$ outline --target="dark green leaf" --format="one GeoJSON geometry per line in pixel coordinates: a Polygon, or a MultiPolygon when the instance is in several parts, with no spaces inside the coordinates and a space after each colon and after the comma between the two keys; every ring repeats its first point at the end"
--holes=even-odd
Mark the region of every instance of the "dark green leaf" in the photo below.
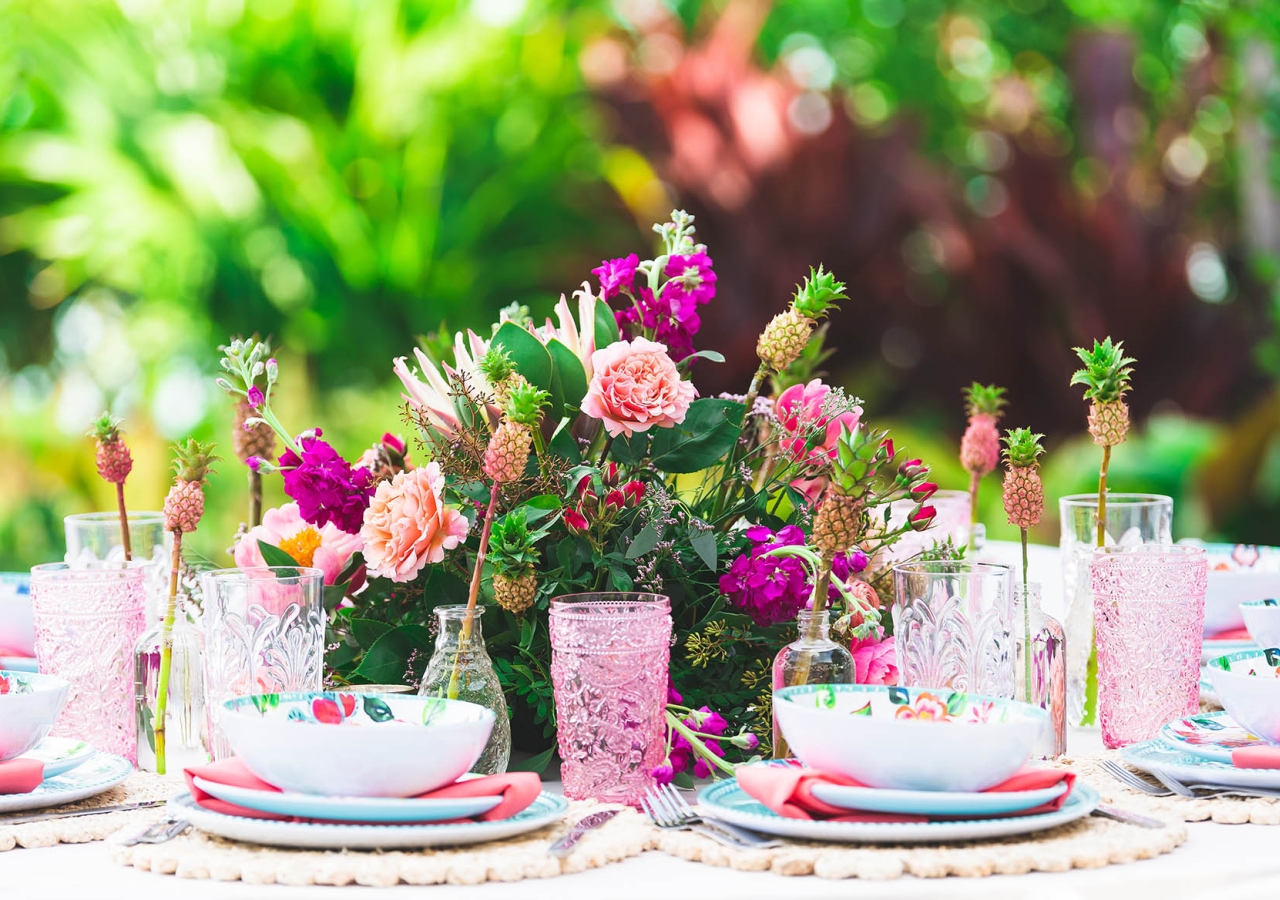
{"type": "Polygon", "coordinates": [[[409,657],[415,648],[423,653],[431,648],[433,640],[428,629],[418,625],[402,625],[384,634],[373,643],[352,676],[353,680],[362,683],[385,684],[399,684],[405,680],[409,657]]]}
{"type": "Polygon", "coordinates": [[[709,530],[698,533],[690,530],[690,544],[694,550],[710,571],[715,572],[717,560],[717,544],[714,532],[709,530]]]}
{"type": "Polygon", "coordinates": [[[392,629],[392,626],[386,623],[369,619],[352,617],[350,621],[351,632],[357,643],[362,647],[369,648],[383,635],[392,629]]]}
{"type": "Polygon", "coordinates": [[[616,591],[629,592],[634,590],[634,583],[628,572],[624,569],[617,567],[610,567],[611,580],[616,591]]]}
{"type": "Polygon", "coordinates": [[[513,322],[507,321],[499,328],[490,345],[500,345],[508,352],[517,371],[536,387],[549,392],[552,390],[552,360],[547,350],[541,342],[526,330],[513,322]]]}
{"type": "Polygon", "coordinates": [[[614,312],[604,300],[597,300],[595,308],[595,345],[598,350],[620,340],[620,334],[614,312]]]}
{"type": "Polygon", "coordinates": [[[509,771],[530,772],[541,774],[545,771],[557,749],[554,744],[544,751],[527,759],[512,763],[508,768],[509,771]]]}
{"type": "Polygon", "coordinates": [[[651,523],[644,526],[635,537],[629,547],[626,555],[628,559],[634,559],[653,550],[661,536],[657,529],[651,523]]]}
{"type": "Polygon", "coordinates": [[[525,510],[527,523],[531,524],[560,510],[562,503],[559,497],[549,494],[534,497],[528,500],[522,505],[525,510]]]}
{"type": "Polygon", "coordinates": [[[713,350],[700,350],[683,359],[680,364],[682,367],[687,365],[696,359],[706,359],[712,362],[721,363],[725,362],[725,358],[723,354],[713,350]]]}
{"type": "Polygon", "coordinates": [[[384,722],[393,720],[395,717],[388,705],[378,697],[367,694],[363,696],[363,708],[366,715],[372,720],[376,722],[384,722]]]}
{"type": "Polygon", "coordinates": [[[581,450],[576,440],[573,436],[571,429],[566,427],[559,430],[552,438],[548,446],[552,453],[567,460],[574,465],[582,460],[581,450]]]}
{"type": "Polygon", "coordinates": [[[587,391],[588,386],[584,368],[576,354],[557,339],[552,339],[547,343],[546,348],[552,360],[553,366],[553,380],[562,400],[562,406],[578,409],[587,391]]]}
{"type": "Polygon", "coordinates": [[[896,705],[907,705],[911,702],[909,693],[906,689],[899,687],[888,687],[888,694],[891,702],[896,705]]]}
{"type": "Polygon", "coordinates": [[[961,692],[953,692],[949,697],[946,704],[947,712],[949,716],[958,716],[962,714],[967,706],[967,697],[965,693],[961,692]]]}
{"type": "Polygon", "coordinates": [[[684,789],[694,789],[696,785],[691,775],[687,771],[674,774],[673,783],[676,787],[684,789]]]}
{"type": "Polygon", "coordinates": [[[346,588],[345,582],[333,585],[324,585],[322,591],[323,596],[322,600],[324,608],[327,612],[332,612],[341,602],[345,598],[346,588]]]}
{"type": "Polygon", "coordinates": [[[630,437],[623,435],[615,439],[610,450],[610,458],[623,465],[632,466],[639,465],[649,453],[650,435],[646,433],[637,433],[630,437]]]}
{"type": "Polygon", "coordinates": [[[259,539],[257,542],[265,562],[268,566],[291,567],[299,567],[299,563],[286,551],[259,539]]]}
{"type": "Polygon", "coordinates": [[[672,428],[657,429],[652,441],[650,456],[656,467],[666,472],[676,474],[697,472],[712,466],[726,454],[738,439],[741,429],[743,404],[733,401],[709,398],[693,401],[683,423],[672,428]]]}

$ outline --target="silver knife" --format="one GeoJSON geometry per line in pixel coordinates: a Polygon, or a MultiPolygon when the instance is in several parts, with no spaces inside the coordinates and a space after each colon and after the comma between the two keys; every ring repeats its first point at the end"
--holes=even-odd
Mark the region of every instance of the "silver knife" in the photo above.
{"type": "Polygon", "coordinates": [[[551,845],[548,851],[549,855],[556,858],[564,858],[571,852],[576,844],[587,832],[603,825],[609,821],[621,811],[620,809],[609,809],[589,814],[578,821],[566,835],[551,845]]]}
{"type": "Polygon", "coordinates": [[[165,805],[168,800],[154,800],[78,810],[67,810],[55,812],[41,813],[8,817],[0,816],[0,827],[67,818],[148,809],[165,805]]]}
{"type": "Polygon", "coordinates": [[[1101,804],[1092,811],[1092,815],[1108,818],[1124,823],[1154,829],[1166,827],[1166,823],[1161,820],[1141,815],[1107,805],[1101,804]]]}

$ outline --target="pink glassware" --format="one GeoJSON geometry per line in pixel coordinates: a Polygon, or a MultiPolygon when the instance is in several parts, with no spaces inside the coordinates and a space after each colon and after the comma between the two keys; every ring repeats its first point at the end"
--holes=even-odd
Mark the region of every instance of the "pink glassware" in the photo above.
{"type": "Polygon", "coordinates": [[[1125,549],[1105,548],[1093,551],[1090,583],[1093,596],[1098,658],[1099,718],[1105,746],[1114,748],[1153,738],[1164,724],[1198,711],[1201,640],[1208,565],[1203,547],[1150,544],[1125,549]]]}
{"type": "Polygon", "coordinates": [[[551,671],[556,705],[559,753],[563,761],[561,773],[565,796],[574,799],[594,799],[637,806],[644,792],[655,784],[652,772],[665,758],[665,716],[671,631],[670,602],[666,596],[638,593],[590,593],[554,597],[550,607],[551,671]]]}
{"type": "Polygon", "coordinates": [[[73,569],[63,562],[36,566],[31,571],[31,590],[36,654],[40,671],[62,677],[72,685],[65,705],[50,734],[88,741],[99,750],[136,761],[136,730],[133,691],[133,647],[145,626],[147,562],[141,561],[123,568],[119,563],[90,565],[73,569]]]}

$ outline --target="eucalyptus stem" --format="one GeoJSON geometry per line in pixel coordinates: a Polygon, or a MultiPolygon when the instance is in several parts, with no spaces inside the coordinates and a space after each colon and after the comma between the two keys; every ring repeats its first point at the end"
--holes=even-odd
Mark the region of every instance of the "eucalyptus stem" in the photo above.
{"type": "Polygon", "coordinates": [[[1107,477],[1111,453],[1111,445],[1107,444],[1104,447],[1103,457],[1099,475],[1099,485],[1097,513],[1096,546],[1100,548],[1105,547],[1106,523],[1106,509],[1107,477]]]}
{"type": "Polygon", "coordinates": [[[128,524],[126,507],[124,495],[124,482],[116,482],[117,502],[120,522],[122,546],[125,560],[127,562],[132,560],[131,534],[128,524]]]}
{"type": "Polygon", "coordinates": [[[176,615],[177,593],[181,563],[182,530],[174,529],[173,534],[173,549],[171,565],[169,596],[161,631],[161,655],[155,714],[153,724],[156,773],[162,775],[166,774],[166,728],[167,704],[172,660],[172,634],[176,615]]]}
{"type": "Polygon", "coordinates": [[[492,486],[490,499],[486,512],[470,586],[468,602],[460,634],[458,654],[455,659],[446,694],[449,699],[457,699],[459,688],[459,682],[462,654],[468,652],[477,602],[482,580],[483,570],[498,502],[501,484],[495,480],[492,486]]]}

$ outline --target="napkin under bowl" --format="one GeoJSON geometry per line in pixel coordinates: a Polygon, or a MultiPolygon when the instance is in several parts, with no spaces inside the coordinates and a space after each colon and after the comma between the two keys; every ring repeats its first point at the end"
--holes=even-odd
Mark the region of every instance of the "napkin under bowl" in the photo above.
{"type": "Polygon", "coordinates": [[[809,768],[845,776],[872,788],[969,792],[986,790],[1012,776],[1024,764],[1049,718],[1045,711],[1025,703],[940,689],[838,684],[793,686],[773,691],[773,708],[780,730],[795,755],[809,768]]]}
{"type": "Polygon", "coordinates": [[[453,782],[470,769],[486,745],[495,721],[494,712],[480,705],[459,700],[391,694],[332,692],[293,692],[236,698],[223,704],[218,721],[237,756],[256,777],[285,791],[335,796],[372,797],[415,797],[453,782]]]}
{"type": "Polygon", "coordinates": [[[56,676],[0,669],[0,761],[8,760],[26,753],[37,745],[46,737],[60,713],[70,688],[70,683],[56,676]]]}

